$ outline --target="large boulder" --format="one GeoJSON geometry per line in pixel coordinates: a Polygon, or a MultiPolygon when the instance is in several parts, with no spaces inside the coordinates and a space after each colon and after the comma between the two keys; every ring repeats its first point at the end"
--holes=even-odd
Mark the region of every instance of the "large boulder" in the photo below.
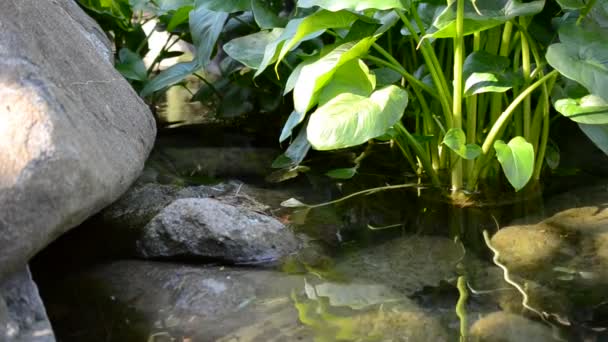
{"type": "Polygon", "coordinates": [[[7,342],[18,341],[51,342],[55,341],[54,335],[44,307],[40,298],[37,287],[33,281],[28,267],[24,267],[19,271],[12,274],[4,281],[0,282],[0,340],[7,342]]]}
{"type": "Polygon", "coordinates": [[[115,71],[110,59],[107,41],[97,26],[70,0],[26,0],[14,1],[0,1],[0,135],[0,255],[0,279],[23,266],[36,253],[57,237],[118,198],[138,176],[154,140],[156,126],[148,108],[121,75],[115,71]]]}

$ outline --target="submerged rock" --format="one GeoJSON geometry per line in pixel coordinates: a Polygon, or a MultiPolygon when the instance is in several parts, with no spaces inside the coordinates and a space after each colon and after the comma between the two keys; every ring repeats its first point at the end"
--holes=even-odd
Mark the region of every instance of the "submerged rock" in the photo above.
{"type": "Polygon", "coordinates": [[[98,266],[60,280],[54,279],[46,286],[45,299],[58,336],[64,341],[126,341],[145,341],[152,336],[172,338],[179,340],[189,338],[193,341],[215,341],[243,327],[258,324],[265,326],[266,339],[260,337],[260,341],[275,339],[297,340],[301,333],[297,313],[291,302],[290,295],[292,291],[302,291],[303,278],[266,270],[242,268],[190,266],[171,263],[143,261],[119,261],[98,266]]]}
{"type": "Polygon", "coordinates": [[[40,298],[36,284],[33,282],[28,266],[20,271],[13,274],[7,279],[0,283],[0,340],[6,342],[18,342],[22,341],[35,342],[54,342],[55,338],[43,304],[40,298]]]}
{"type": "Polygon", "coordinates": [[[426,286],[436,286],[442,281],[453,279],[457,276],[457,265],[463,260],[464,252],[461,246],[449,239],[440,237],[424,236],[410,236],[396,239],[349,254],[336,260],[335,272],[337,277],[349,280],[366,280],[389,286],[406,295],[410,295],[426,286]]]}
{"type": "Polygon", "coordinates": [[[494,312],[476,321],[470,328],[470,337],[473,341],[486,342],[510,342],[533,341],[537,342],[548,341],[559,341],[560,339],[554,338],[551,328],[541,323],[530,320],[518,315],[502,312],[494,312]]]}
{"type": "Polygon", "coordinates": [[[168,257],[193,257],[217,259],[240,263],[252,263],[273,261],[297,251],[299,243],[293,232],[276,219],[259,213],[229,205],[212,198],[189,198],[176,200],[164,209],[143,228],[143,234],[137,243],[138,252],[141,256],[149,258],[168,257]]]}
{"type": "Polygon", "coordinates": [[[118,198],[140,174],[155,137],[155,123],[147,106],[108,60],[107,39],[97,25],[71,0],[49,1],[0,1],[0,50],[3,54],[0,63],[0,169],[0,280],[24,266],[31,257],[55,239],[118,198]]]}

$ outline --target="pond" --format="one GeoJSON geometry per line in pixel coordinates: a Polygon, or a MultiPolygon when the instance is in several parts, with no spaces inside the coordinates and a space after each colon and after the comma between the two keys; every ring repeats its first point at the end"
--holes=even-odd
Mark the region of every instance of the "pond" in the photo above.
{"type": "Polygon", "coordinates": [[[128,234],[112,237],[114,245],[97,238],[113,230],[105,225],[98,236],[82,227],[57,242],[35,259],[33,269],[57,336],[62,341],[455,341],[608,341],[608,209],[608,183],[599,170],[583,161],[563,159],[564,168],[576,164],[574,175],[549,177],[543,192],[472,205],[452,206],[428,189],[406,189],[377,192],[315,209],[281,208],[277,204],[291,196],[316,204],[363,189],[403,181],[409,176],[389,177],[379,175],[394,166],[377,159],[370,168],[363,167],[352,182],[333,182],[313,173],[278,185],[269,185],[263,178],[278,146],[270,146],[271,139],[249,138],[241,131],[187,116],[174,120],[208,124],[163,132],[156,148],[176,149],[180,146],[215,148],[196,158],[222,160],[193,168],[193,154],[182,154],[179,168],[194,169],[177,175],[165,169],[164,181],[185,188],[202,183],[217,183],[233,177],[267,190],[272,214],[295,230],[302,242],[300,250],[270,264],[234,263],[178,257],[147,260],[114,250],[128,234]],[[250,154],[261,157],[260,167],[252,168],[250,154]],[[241,167],[238,161],[246,159],[251,168],[241,167]]]}

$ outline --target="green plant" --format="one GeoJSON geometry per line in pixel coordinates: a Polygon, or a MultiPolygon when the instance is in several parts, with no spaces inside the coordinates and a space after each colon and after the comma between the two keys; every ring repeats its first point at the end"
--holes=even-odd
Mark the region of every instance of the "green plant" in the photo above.
{"type": "MultiPolygon", "coordinates": [[[[481,181],[493,183],[499,178],[499,164],[510,185],[519,191],[532,179],[539,180],[544,165],[552,118],[551,103],[558,112],[579,123],[591,139],[607,151],[608,52],[607,5],[604,1],[560,0],[556,2],[509,0],[451,0],[447,2],[402,0],[300,0],[297,7],[311,12],[289,21],[284,28],[265,30],[229,42],[231,56],[261,73],[273,64],[278,76],[285,81],[285,94],[293,92],[294,109],[280,134],[280,141],[286,141],[299,125],[299,131],[282,157],[277,160],[276,166],[297,168],[310,149],[333,150],[357,146],[373,139],[393,141],[416,172],[439,188],[450,182],[453,193],[476,190],[481,181]],[[293,70],[286,79],[279,70],[284,65],[293,70]]],[[[356,174],[356,166],[334,173],[344,178],[356,174]]]]}
{"type": "Polygon", "coordinates": [[[233,1],[201,0],[79,0],[80,5],[100,24],[114,42],[116,50],[116,68],[148,102],[155,102],[169,87],[177,85],[185,86],[187,77],[199,78],[201,86],[192,92],[192,101],[212,102],[222,116],[231,117],[252,112],[270,112],[279,108],[282,85],[273,78],[253,82],[253,74],[247,66],[236,62],[225,54],[217,45],[233,38],[284,24],[290,13],[283,2],[271,0],[243,0],[233,1]],[[149,52],[148,45],[150,37],[155,31],[165,32],[167,38],[159,53],[147,67],[142,58],[149,52]],[[193,50],[191,58],[180,51],[172,51],[172,47],[180,42],[191,45],[193,50]],[[175,57],[188,60],[179,62],[163,70],[158,69],[163,60],[175,57]],[[151,21],[155,22],[154,30],[146,35],[142,26],[151,21]],[[211,74],[204,70],[214,63],[220,74],[211,74]]]}

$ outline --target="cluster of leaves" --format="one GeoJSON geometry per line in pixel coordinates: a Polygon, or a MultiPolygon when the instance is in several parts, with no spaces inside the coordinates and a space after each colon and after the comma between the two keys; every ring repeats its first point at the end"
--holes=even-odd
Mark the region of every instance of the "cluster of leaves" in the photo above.
{"type": "MultiPolygon", "coordinates": [[[[280,135],[280,142],[293,137],[284,155],[276,161],[276,166],[297,169],[310,149],[335,150],[364,144],[372,139],[394,141],[413,168],[437,186],[443,186],[442,170],[449,171],[453,190],[475,190],[480,179],[496,178],[495,169],[500,165],[508,181],[518,191],[532,179],[538,179],[544,166],[551,120],[550,103],[561,114],[579,123],[584,132],[603,149],[608,148],[607,65],[607,4],[601,1],[565,0],[552,1],[490,0],[417,1],[411,0],[299,0],[298,7],[302,14],[289,20],[284,27],[273,27],[229,41],[224,47],[230,56],[256,70],[255,77],[261,74],[272,65],[279,76],[284,65],[292,69],[285,83],[284,94],[292,93],[294,108],[280,135]],[[309,46],[317,46],[311,53],[309,46]]],[[[356,167],[339,170],[333,175],[346,178],[356,173],[356,167]]]]}
{"type": "Polygon", "coordinates": [[[202,82],[200,89],[192,95],[192,100],[207,103],[213,100],[223,116],[231,117],[252,112],[269,112],[277,109],[281,101],[282,85],[272,77],[255,84],[246,64],[236,62],[221,50],[222,42],[263,29],[284,25],[289,15],[289,9],[285,7],[283,2],[274,0],[246,0],[230,1],[208,0],[78,0],[80,4],[101,26],[111,36],[116,48],[116,68],[139,91],[141,96],[152,102],[168,88],[175,85],[184,85],[187,77],[198,77],[202,82]],[[147,67],[142,59],[148,52],[148,40],[154,31],[166,33],[167,39],[160,52],[147,67]],[[161,61],[179,56],[181,61],[158,73],[161,61]],[[179,43],[188,45],[192,53],[192,58],[171,48],[179,43]],[[143,25],[153,20],[156,28],[146,36],[143,25]],[[203,71],[214,63],[221,75],[211,75],[203,71]]]}

